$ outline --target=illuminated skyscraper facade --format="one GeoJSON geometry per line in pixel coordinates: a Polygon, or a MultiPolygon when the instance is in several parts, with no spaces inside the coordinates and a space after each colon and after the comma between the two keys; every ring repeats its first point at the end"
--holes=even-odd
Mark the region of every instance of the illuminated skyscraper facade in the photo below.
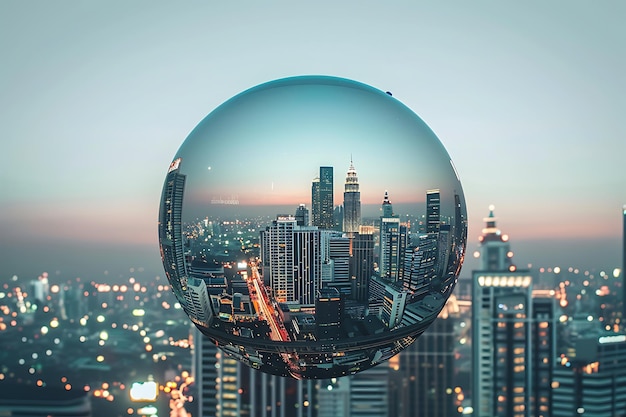
{"type": "Polygon", "coordinates": [[[352,240],[352,256],[350,260],[350,268],[351,288],[352,298],[361,302],[368,302],[369,284],[371,278],[374,273],[374,249],[375,251],[374,235],[370,233],[360,233],[355,235],[352,240]]]}
{"type": "Polygon", "coordinates": [[[533,299],[533,277],[530,270],[519,270],[512,263],[507,238],[502,236],[496,225],[492,207],[481,237],[480,253],[483,269],[472,272],[472,307],[473,403],[474,415],[478,417],[512,417],[549,416],[549,390],[554,354],[554,321],[553,300],[533,299]]]}
{"type": "Polygon", "coordinates": [[[569,356],[564,357],[554,371],[553,394],[552,402],[553,406],[552,417],[586,416],[603,417],[622,417],[626,415],[626,334],[607,333],[599,335],[589,336],[579,338],[569,352],[569,356]]]}
{"type": "Polygon", "coordinates": [[[324,166],[320,168],[319,177],[314,179],[312,183],[312,225],[327,230],[332,230],[334,226],[333,209],[334,211],[333,186],[333,167],[324,166]]]}
{"type": "Polygon", "coordinates": [[[178,300],[184,300],[187,283],[187,272],[184,258],[182,224],[182,208],[186,176],[179,173],[179,169],[182,162],[181,157],[172,162],[167,173],[161,199],[158,228],[161,245],[161,255],[167,278],[178,300]]]}
{"type": "Polygon", "coordinates": [[[352,161],[351,162],[346,178],[344,196],[343,225],[343,231],[350,234],[357,233],[361,222],[361,207],[359,186],[357,174],[352,161]]]}
{"type": "Polygon", "coordinates": [[[237,416],[282,417],[316,417],[317,383],[312,380],[297,380],[268,374],[248,366],[220,351],[210,339],[204,336],[198,331],[194,329],[194,376],[198,394],[195,398],[198,407],[197,412],[198,417],[233,417],[237,416]]]}
{"type": "Polygon", "coordinates": [[[440,222],[440,208],[441,204],[440,197],[440,189],[427,190],[426,200],[427,206],[426,218],[427,224],[427,233],[435,233],[439,232],[440,222]]]}
{"type": "Polygon", "coordinates": [[[322,286],[322,264],[329,259],[329,237],[332,232],[312,227],[298,226],[295,216],[289,215],[279,215],[276,220],[261,233],[261,252],[265,273],[269,275],[268,281],[275,298],[279,302],[297,302],[307,305],[314,305],[316,291],[322,286]]]}
{"type": "Polygon", "coordinates": [[[398,279],[404,257],[407,244],[407,228],[400,224],[400,220],[398,216],[393,214],[393,208],[387,192],[385,192],[382,208],[383,214],[380,219],[379,264],[378,262],[379,271],[379,275],[384,278],[394,281],[398,279]]]}
{"type": "Polygon", "coordinates": [[[454,329],[454,325],[459,316],[459,310],[456,298],[453,294],[437,319],[418,340],[398,355],[398,369],[395,376],[398,380],[398,389],[396,394],[399,405],[398,416],[405,417],[423,416],[434,417],[451,417],[459,415],[454,402],[455,393],[454,389],[457,385],[455,378],[455,359],[454,347],[458,341],[458,337],[454,329]]]}

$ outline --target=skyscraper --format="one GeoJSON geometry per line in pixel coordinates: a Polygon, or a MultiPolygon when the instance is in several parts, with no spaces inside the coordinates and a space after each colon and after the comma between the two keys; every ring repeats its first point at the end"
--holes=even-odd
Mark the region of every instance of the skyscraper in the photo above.
{"type": "Polygon", "coordinates": [[[194,377],[198,392],[197,398],[198,410],[198,416],[203,417],[216,416],[218,403],[217,392],[217,383],[218,373],[216,365],[218,364],[218,349],[213,341],[204,335],[198,330],[194,328],[193,337],[193,349],[194,377]]]}
{"type": "Polygon", "coordinates": [[[295,216],[297,224],[297,225],[302,226],[309,226],[310,224],[309,215],[309,211],[306,207],[305,204],[300,204],[298,208],[296,210],[295,216]]]}
{"type": "Polygon", "coordinates": [[[623,248],[622,283],[623,290],[622,299],[622,303],[623,307],[622,312],[622,321],[623,325],[626,325],[626,204],[623,207],[623,245],[622,250],[623,248]]]}
{"type": "Polygon", "coordinates": [[[344,198],[343,225],[343,231],[352,234],[358,232],[361,221],[361,207],[359,186],[357,174],[352,162],[347,173],[345,185],[344,198]]]}
{"type": "Polygon", "coordinates": [[[368,302],[369,286],[370,279],[374,273],[374,235],[371,233],[358,233],[352,240],[352,256],[350,260],[351,294],[352,299],[362,302],[368,302]]]}
{"type": "Polygon", "coordinates": [[[321,287],[323,262],[329,258],[329,237],[332,232],[314,227],[298,226],[295,216],[289,215],[279,215],[276,220],[261,233],[261,253],[263,265],[269,273],[269,285],[277,301],[282,302],[289,302],[296,301],[302,304],[311,305],[315,304],[315,293],[321,287]]]}
{"type": "Polygon", "coordinates": [[[295,300],[295,285],[293,277],[294,273],[294,255],[293,230],[296,226],[296,221],[294,216],[284,216],[277,216],[277,219],[261,233],[261,252],[264,269],[265,280],[269,281],[269,285],[277,301],[282,302],[295,300]]]}
{"type": "Polygon", "coordinates": [[[578,416],[621,417],[626,416],[626,384],[622,381],[626,381],[626,334],[605,333],[600,335],[591,335],[579,338],[569,354],[561,359],[561,364],[554,369],[552,417],[578,416]]]}
{"type": "Polygon", "coordinates": [[[317,291],[315,303],[316,323],[316,335],[319,340],[339,339],[340,335],[340,330],[342,322],[343,308],[343,300],[341,295],[336,288],[322,288],[317,291]]]}
{"type": "Polygon", "coordinates": [[[194,355],[195,383],[197,391],[198,417],[256,416],[269,417],[315,417],[317,414],[315,406],[317,388],[314,380],[297,380],[268,374],[250,367],[220,351],[211,340],[195,330],[193,334],[194,340],[194,355]]]}
{"type": "Polygon", "coordinates": [[[554,354],[554,315],[551,300],[534,299],[532,287],[533,279],[531,271],[518,269],[512,264],[508,241],[497,228],[492,207],[486,220],[486,226],[480,239],[480,253],[482,269],[472,272],[472,313],[473,401],[474,415],[478,417],[513,417],[548,416],[544,409],[549,400],[550,375],[554,354]]]}
{"type": "Polygon", "coordinates": [[[437,417],[450,417],[458,415],[454,401],[454,389],[457,383],[454,378],[455,366],[454,347],[458,340],[453,326],[460,315],[456,297],[452,295],[438,317],[425,333],[405,350],[398,355],[398,369],[396,377],[400,379],[397,395],[399,406],[399,416],[406,417],[420,416],[437,417]]]}
{"type": "Polygon", "coordinates": [[[161,244],[161,255],[166,275],[174,293],[179,301],[185,299],[184,292],[187,285],[187,275],[183,249],[182,216],[182,207],[186,176],[178,172],[182,161],[181,157],[171,163],[166,176],[165,185],[162,192],[158,226],[159,240],[161,244]]]}
{"type": "Polygon", "coordinates": [[[438,189],[427,190],[427,213],[426,217],[427,225],[427,233],[436,233],[439,231],[440,219],[440,190],[438,189]]]}
{"type": "Polygon", "coordinates": [[[321,229],[332,230],[334,226],[333,212],[334,208],[333,191],[333,167],[322,166],[320,169],[319,177],[314,179],[312,183],[312,225],[321,229]]]}
{"type": "Polygon", "coordinates": [[[386,190],[382,206],[383,215],[380,218],[379,262],[378,261],[379,271],[379,275],[384,278],[394,281],[398,279],[404,257],[407,244],[407,228],[400,224],[399,216],[393,214],[393,208],[386,190]]]}
{"type": "Polygon", "coordinates": [[[350,272],[350,251],[351,239],[342,235],[340,232],[335,232],[329,236],[329,257],[332,264],[332,280],[328,285],[338,289],[341,294],[346,298],[350,296],[351,291],[350,272]]]}
{"type": "Polygon", "coordinates": [[[404,266],[402,276],[403,286],[412,292],[413,298],[419,300],[426,296],[431,289],[431,284],[436,277],[437,241],[435,234],[421,234],[412,236],[411,243],[405,250],[404,266]]]}

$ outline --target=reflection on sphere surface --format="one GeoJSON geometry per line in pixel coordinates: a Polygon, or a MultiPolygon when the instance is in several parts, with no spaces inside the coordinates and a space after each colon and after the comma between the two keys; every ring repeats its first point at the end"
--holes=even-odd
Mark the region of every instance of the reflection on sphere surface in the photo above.
{"type": "Polygon", "coordinates": [[[328,378],[353,374],[383,362],[410,345],[435,320],[455,286],[465,252],[467,227],[466,210],[462,188],[447,152],[432,131],[417,115],[389,94],[351,80],[322,76],[302,76],[271,81],[243,92],[212,111],[186,138],[167,169],[159,211],[159,239],[164,270],[179,304],[201,332],[231,356],[260,371],[297,378],[328,378]]]}

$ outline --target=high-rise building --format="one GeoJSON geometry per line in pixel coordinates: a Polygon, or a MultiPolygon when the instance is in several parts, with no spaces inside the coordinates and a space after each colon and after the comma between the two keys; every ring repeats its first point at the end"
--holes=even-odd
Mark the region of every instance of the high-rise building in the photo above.
{"type": "Polygon", "coordinates": [[[350,376],[350,417],[379,417],[388,415],[389,399],[388,382],[390,373],[390,369],[386,364],[382,364],[350,376]]]}
{"type": "Polygon", "coordinates": [[[310,224],[309,215],[309,211],[306,207],[305,204],[300,204],[298,208],[297,207],[295,215],[296,221],[298,226],[309,226],[310,224]]]}
{"type": "Polygon", "coordinates": [[[308,305],[314,305],[316,291],[322,286],[323,264],[329,259],[329,237],[332,232],[314,227],[298,226],[295,216],[289,215],[279,215],[261,234],[261,250],[262,260],[268,279],[269,285],[273,292],[274,296],[278,302],[297,302],[308,305]]]}
{"type": "Polygon", "coordinates": [[[601,335],[580,337],[569,351],[567,356],[561,358],[560,364],[555,367],[552,385],[552,417],[588,416],[601,417],[626,417],[626,359],[626,334],[606,333],[601,335]]]}
{"type": "Polygon", "coordinates": [[[315,302],[316,334],[318,340],[323,340],[338,339],[340,335],[340,331],[342,322],[343,308],[343,300],[341,295],[336,288],[328,287],[330,288],[322,288],[318,290],[315,302]]]}
{"type": "Polygon", "coordinates": [[[436,277],[437,241],[435,234],[421,234],[412,236],[411,243],[405,251],[404,266],[401,279],[404,287],[412,292],[412,299],[419,300],[426,296],[431,289],[431,284],[436,277]]]}
{"type": "Polygon", "coordinates": [[[622,285],[623,289],[622,300],[622,322],[626,327],[626,204],[623,207],[623,239],[622,248],[623,252],[622,267],[622,272],[621,270],[622,278],[622,285]]]}
{"type": "Polygon", "coordinates": [[[481,270],[498,271],[514,271],[515,267],[511,261],[512,254],[510,250],[510,245],[508,241],[508,235],[504,234],[497,228],[496,223],[497,218],[494,215],[494,205],[489,206],[489,216],[483,219],[486,227],[482,229],[482,234],[479,238],[480,245],[479,254],[481,265],[481,270]]]}
{"type": "Polygon", "coordinates": [[[221,417],[238,416],[261,417],[316,417],[317,384],[312,380],[297,380],[268,374],[247,366],[218,349],[212,341],[196,330],[194,334],[194,378],[198,393],[195,397],[198,407],[197,416],[202,417],[221,417]]]}
{"type": "Polygon", "coordinates": [[[347,174],[345,182],[343,220],[343,231],[350,234],[358,233],[361,221],[361,207],[359,186],[357,174],[352,161],[351,162],[347,174]]]}
{"type": "Polygon", "coordinates": [[[393,214],[393,208],[387,192],[385,192],[382,208],[383,214],[380,218],[379,263],[378,261],[379,275],[384,278],[394,281],[398,279],[404,257],[407,244],[407,227],[400,224],[399,216],[393,214]]]}
{"type": "Polygon", "coordinates": [[[277,216],[277,219],[261,233],[261,248],[262,262],[264,266],[264,275],[270,286],[277,301],[282,302],[295,300],[295,284],[293,279],[294,271],[294,229],[296,225],[295,217],[284,215],[282,216],[277,216]]]}
{"type": "Polygon", "coordinates": [[[426,220],[427,222],[427,233],[435,233],[439,232],[440,222],[441,224],[440,215],[440,190],[438,189],[427,190],[426,200],[427,206],[426,220]]]}
{"type": "Polygon", "coordinates": [[[199,417],[211,417],[216,416],[218,407],[217,385],[218,371],[218,349],[213,341],[203,335],[196,328],[193,334],[193,350],[194,378],[197,389],[197,394],[196,399],[198,410],[199,417]]]}
{"type": "Polygon", "coordinates": [[[209,327],[211,319],[213,315],[213,311],[210,297],[209,297],[206,284],[204,280],[199,278],[189,277],[187,289],[185,292],[185,299],[187,307],[187,313],[192,321],[196,324],[206,327],[209,327]]]}
{"type": "Polygon", "coordinates": [[[187,284],[187,275],[183,249],[182,216],[182,208],[186,176],[178,172],[182,161],[181,157],[171,163],[166,178],[161,198],[158,227],[159,238],[161,249],[161,255],[166,275],[174,293],[179,301],[184,300],[184,294],[187,284]]]}
{"type": "Polygon", "coordinates": [[[395,377],[398,381],[397,397],[398,407],[398,415],[402,417],[424,416],[435,417],[451,417],[459,414],[455,402],[455,389],[457,385],[455,378],[455,358],[454,348],[458,338],[454,329],[455,322],[459,316],[459,309],[453,294],[433,324],[411,345],[398,355],[398,365],[395,377]]]}
{"type": "Polygon", "coordinates": [[[327,230],[332,230],[334,227],[333,209],[334,211],[333,186],[333,167],[322,166],[320,169],[319,177],[315,178],[312,183],[312,225],[327,230]]]}
{"type": "Polygon", "coordinates": [[[360,302],[368,302],[369,284],[371,278],[374,273],[374,235],[371,233],[357,233],[352,240],[352,256],[350,260],[351,294],[351,298],[360,302]]]}
{"type": "Polygon", "coordinates": [[[351,291],[350,270],[350,251],[351,239],[338,232],[335,232],[329,236],[329,257],[332,264],[332,278],[328,285],[338,289],[341,294],[347,299],[350,295],[351,291]]]}
{"type": "Polygon", "coordinates": [[[489,217],[485,219],[487,224],[480,239],[481,245],[479,252],[482,259],[482,270],[472,271],[472,344],[473,368],[472,401],[475,417],[509,417],[550,416],[544,408],[549,402],[550,371],[555,353],[554,342],[554,313],[551,300],[534,299],[532,289],[533,277],[530,270],[519,270],[512,264],[508,241],[497,228],[491,207],[489,217]]]}
{"type": "Polygon", "coordinates": [[[217,359],[216,365],[217,377],[215,381],[217,394],[216,393],[217,404],[215,417],[240,417],[242,414],[242,406],[241,397],[239,391],[242,381],[241,374],[246,371],[242,369],[244,366],[240,361],[225,354],[224,352],[218,351],[216,355],[217,359]]]}
{"type": "Polygon", "coordinates": [[[314,227],[303,227],[295,226],[293,233],[293,249],[294,261],[293,280],[295,287],[294,298],[286,301],[297,301],[301,304],[308,305],[315,305],[315,294],[322,286],[323,265],[328,258],[328,251],[329,241],[328,236],[330,232],[325,230],[320,230],[314,227]]]}

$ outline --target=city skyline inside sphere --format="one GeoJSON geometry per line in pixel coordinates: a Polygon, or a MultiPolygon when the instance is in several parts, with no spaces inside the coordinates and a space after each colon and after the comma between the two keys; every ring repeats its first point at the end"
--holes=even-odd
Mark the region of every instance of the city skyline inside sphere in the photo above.
{"type": "Polygon", "coordinates": [[[464,258],[467,233],[467,215],[463,191],[450,157],[437,137],[415,113],[387,93],[355,81],[329,76],[300,76],[271,81],[242,92],[212,111],[185,139],[167,170],[159,211],[159,240],[165,272],[178,302],[197,328],[228,354],[261,371],[296,378],[328,378],[358,373],[390,358],[414,342],[436,318],[454,288],[464,258]]]}

